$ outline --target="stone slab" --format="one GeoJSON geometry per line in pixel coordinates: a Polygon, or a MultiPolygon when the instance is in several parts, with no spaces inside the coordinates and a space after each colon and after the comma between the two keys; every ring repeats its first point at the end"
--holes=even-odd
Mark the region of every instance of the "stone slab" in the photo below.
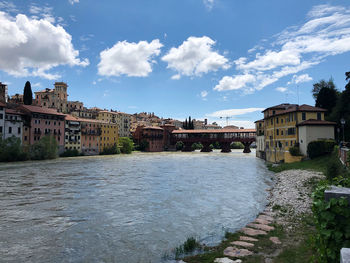
{"type": "Polygon", "coordinates": [[[275,220],[270,216],[269,216],[261,214],[262,215],[259,215],[258,219],[262,219],[270,222],[273,222],[275,220]]]}
{"type": "Polygon", "coordinates": [[[246,249],[239,249],[235,247],[227,247],[224,251],[224,256],[235,257],[244,257],[249,256],[253,254],[254,253],[246,249]]]}
{"type": "Polygon", "coordinates": [[[350,206],[350,188],[341,187],[331,186],[331,188],[326,190],[325,190],[324,194],[326,202],[327,201],[328,201],[332,198],[337,198],[345,197],[348,201],[350,206]]]}
{"type": "Polygon", "coordinates": [[[251,223],[247,225],[247,226],[252,228],[261,230],[269,232],[270,231],[274,230],[274,227],[262,224],[257,224],[251,223]]]}
{"type": "Polygon", "coordinates": [[[270,241],[274,243],[275,244],[281,244],[281,242],[278,237],[270,237],[270,239],[269,237],[270,241]]]}
{"type": "Polygon", "coordinates": [[[254,244],[248,242],[240,241],[234,241],[230,243],[230,244],[243,247],[248,248],[254,247],[254,244]]]}
{"type": "Polygon", "coordinates": [[[240,240],[243,241],[257,242],[259,240],[251,237],[245,236],[244,236],[240,236],[240,240]]]}
{"type": "Polygon", "coordinates": [[[226,257],[222,258],[216,258],[214,261],[214,263],[242,263],[242,260],[238,259],[237,260],[233,260],[226,257]]]}
{"type": "Polygon", "coordinates": [[[340,258],[340,263],[350,263],[350,248],[342,248],[340,252],[341,260],[340,258]]]}
{"type": "Polygon", "coordinates": [[[268,221],[260,218],[256,218],[258,219],[255,219],[254,223],[255,221],[255,223],[267,225],[271,223],[271,221],[268,221]]]}
{"type": "Polygon", "coordinates": [[[247,235],[250,236],[266,235],[268,233],[262,230],[260,230],[249,228],[242,228],[242,232],[247,235]]]}

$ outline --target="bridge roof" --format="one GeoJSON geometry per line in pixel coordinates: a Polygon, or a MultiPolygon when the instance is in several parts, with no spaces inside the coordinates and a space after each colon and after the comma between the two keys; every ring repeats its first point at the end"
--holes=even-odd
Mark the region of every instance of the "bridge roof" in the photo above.
{"type": "Polygon", "coordinates": [[[174,134],[187,134],[192,133],[190,134],[203,133],[213,134],[218,133],[247,133],[256,132],[256,129],[214,129],[216,130],[210,129],[200,129],[196,130],[175,130],[171,132],[174,134]]]}

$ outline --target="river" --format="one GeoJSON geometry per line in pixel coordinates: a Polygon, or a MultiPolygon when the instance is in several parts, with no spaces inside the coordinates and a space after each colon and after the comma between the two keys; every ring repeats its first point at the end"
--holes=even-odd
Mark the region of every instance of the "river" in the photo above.
{"type": "Polygon", "coordinates": [[[0,261],[9,262],[119,262],[123,263],[152,262],[160,262],[163,256],[192,236],[199,238],[203,243],[214,244],[220,241],[226,230],[235,231],[254,219],[256,215],[264,209],[267,201],[267,188],[271,187],[271,173],[267,170],[263,161],[255,157],[255,153],[243,154],[241,150],[236,150],[231,153],[225,154],[215,151],[211,153],[135,153],[128,155],[84,157],[60,159],[45,161],[0,164],[0,261]]]}

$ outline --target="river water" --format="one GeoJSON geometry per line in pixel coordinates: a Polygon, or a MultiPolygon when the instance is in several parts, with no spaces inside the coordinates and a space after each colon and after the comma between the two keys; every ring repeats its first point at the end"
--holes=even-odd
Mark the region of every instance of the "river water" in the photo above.
{"type": "Polygon", "coordinates": [[[215,244],[222,238],[226,230],[235,231],[254,219],[256,215],[265,208],[267,196],[266,189],[271,186],[271,174],[266,168],[264,162],[255,157],[255,153],[243,154],[241,149],[228,154],[218,152],[206,153],[136,153],[129,155],[86,157],[59,159],[47,161],[0,164],[0,262],[119,262],[123,263],[152,262],[160,262],[163,255],[168,254],[189,237],[194,236],[207,244],[215,244]]]}

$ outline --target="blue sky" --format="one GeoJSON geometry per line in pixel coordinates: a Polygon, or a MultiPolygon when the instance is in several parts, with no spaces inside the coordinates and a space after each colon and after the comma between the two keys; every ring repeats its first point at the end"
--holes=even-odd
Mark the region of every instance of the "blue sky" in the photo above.
{"type": "Polygon", "coordinates": [[[314,105],[311,93],[312,83],[333,77],[338,89],[343,90],[345,83],[344,72],[349,71],[350,51],[350,10],[348,1],[328,1],[192,0],[104,1],[82,0],[38,1],[0,1],[0,81],[9,84],[9,94],[22,93],[25,81],[30,80],[34,91],[53,87],[54,81],[66,81],[69,86],[69,100],[82,100],[87,107],[95,106],[132,113],[147,111],[162,117],[170,117],[182,120],[188,116],[199,119],[207,118],[225,126],[226,121],[220,117],[230,116],[229,123],[251,128],[254,121],[261,118],[261,109],[284,102],[314,105]]]}

